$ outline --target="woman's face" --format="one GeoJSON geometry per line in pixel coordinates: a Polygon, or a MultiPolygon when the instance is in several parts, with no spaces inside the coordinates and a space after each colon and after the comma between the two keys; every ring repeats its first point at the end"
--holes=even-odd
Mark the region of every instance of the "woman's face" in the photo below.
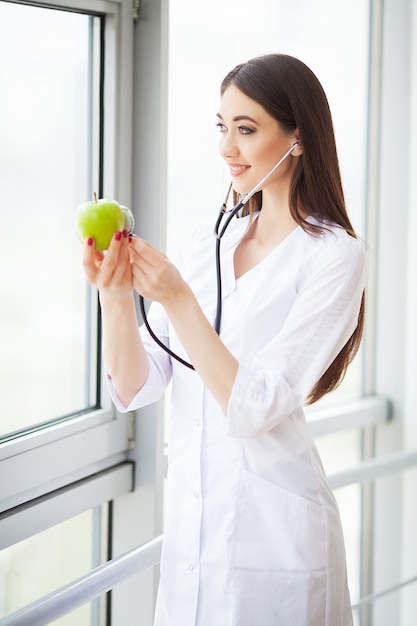
{"type": "MultiPolygon", "coordinates": [[[[223,94],[218,118],[218,125],[221,135],[219,151],[229,168],[235,191],[243,195],[249,192],[274,166],[298,139],[297,131],[287,132],[282,131],[277,121],[257,102],[247,96],[234,85],[230,85],[223,94]]],[[[263,189],[277,185],[289,179],[293,168],[295,164],[295,160],[289,157],[264,184],[263,189]]]]}

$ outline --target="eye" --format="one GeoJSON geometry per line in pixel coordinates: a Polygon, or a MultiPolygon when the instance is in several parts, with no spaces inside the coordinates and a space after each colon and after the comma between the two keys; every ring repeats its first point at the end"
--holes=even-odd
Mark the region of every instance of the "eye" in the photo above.
{"type": "Polygon", "coordinates": [[[240,126],[238,127],[240,134],[244,135],[248,135],[254,133],[255,131],[254,129],[244,126],[240,126]]]}
{"type": "Polygon", "coordinates": [[[222,123],[217,121],[216,126],[219,130],[222,133],[226,131],[227,130],[225,125],[222,123]]]}

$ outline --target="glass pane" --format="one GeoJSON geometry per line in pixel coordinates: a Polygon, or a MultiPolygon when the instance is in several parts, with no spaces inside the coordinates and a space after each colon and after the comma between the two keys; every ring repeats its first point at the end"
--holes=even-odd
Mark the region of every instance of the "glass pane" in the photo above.
{"type": "Polygon", "coordinates": [[[359,483],[335,490],[335,496],[339,507],[342,523],[345,543],[348,578],[349,582],[349,588],[352,604],[355,604],[360,599],[361,571],[361,549],[362,545],[361,528],[361,513],[362,515],[361,502],[362,497],[361,490],[359,483]]]}
{"type": "MultiPolygon", "coordinates": [[[[106,521],[107,505],[86,512],[25,540],[0,552],[0,619],[31,603],[49,593],[87,573],[102,562],[101,556],[104,551],[101,544],[106,541],[107,531],[106,521]]],[[[69,615],[63,617],[52,623],[61,626],[89,626],[93,623],[101,623],[97,620],[93,622],[92,616],[100,613],[100,602],[94,602],[80,607],[69,615]]]]}
{"type": "Polygon", "coordinates": [[[89,196],[98,176],[97,155],[99,148],[97,128],[100,54],[100,18],[51,9],[0,2],[0,80],[2,95],[0,102],[0,170],[2,174],[0,193],[2,224],[0,231],[0,282],[1,286],[0,329],[1,435],[96,405],[96,329],[95,298],[86,287],[80,267],[81,246],[75,233],[74,216],[76,207],[89,196]]]}
{"type": "MultiPolygon", "coordinates": [[[[348,576],[351,598],[353,603],[357,602],[360,597],[361,538],[361,487],[358,483],[335,490],[335,495],[340,511],[345,541],[348,576]]],[[[316,443],[326,471],[328,475],[356,465],[361,462],[361,434],[359,430],[352,430],[332,434],[316,438],[316,443]]]]}
{"type": "MultiPolygon", "coordinates": [[[[412,582],[382,595],[376,598],[370,606],[373,617],[373,623],[378,626],[390,626],[395,623],[399,626],[414,626],[416,619],[415,607],[417,595],[417,581],[415,578],[412,582]]],[[[366,607],[359,609],[363,616],[367,616],[366,607]]],[[[363,619],[362,624],[368,623],[363,619]]]]}

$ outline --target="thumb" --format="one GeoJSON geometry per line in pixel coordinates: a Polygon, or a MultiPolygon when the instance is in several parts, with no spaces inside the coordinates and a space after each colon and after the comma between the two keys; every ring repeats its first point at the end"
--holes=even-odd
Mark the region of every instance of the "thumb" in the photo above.
{"type": "Polygon", "coordinates": [[[89,237],[85,242],[84,246],[82,262],[85,274],[88,282],[94,284],[103,259],[104,255],[101,251],[97,251],[95,247],[95,242],[93,238],[89,237]]]}

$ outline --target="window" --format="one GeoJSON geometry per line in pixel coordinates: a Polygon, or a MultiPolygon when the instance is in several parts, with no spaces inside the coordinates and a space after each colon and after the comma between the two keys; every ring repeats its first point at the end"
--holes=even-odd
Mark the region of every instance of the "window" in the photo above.
{"type": "MultiPolygon", "coordinates": [[[[130,0],[60,0],[36,2],[0,2],[0,78],[3,90],[0,105],[0,167],[3,174],[0,195],[3,219],[0,235],[1,322],[0,517],[0,610],[7,613],[118,553],[120,543],[113,521],[117,516],[116,500],[131,508],[130,494],[134,478],[134,464],[128,460],[134,437],[133,416],[118,417],[105,391],[100,352],[100,330],[97,292],[87,286],[81,264],[82,248],[75,232],[75,209],[95,191],[103,196],[117,197],[124,205],[131,206],[131,172],[133,19],[130,0]],[[39,584],[31,584],[32,599],[26,593],[26,574],[39,584]],[[47,544],[56,546],[48,557],[38,558],[47,544]]],[[[99,624],[95,605],[77,614],[80,624],[99,624]]]]}
{"type": "Polygon", "coordinates": [[[80,269],[81,247],[75,235],[74,209],[99,187],[100,176],[101,30],[103,17],[11,3],[0,2],[0,34],[3,61],[0,66],[0,80],[3,87],[0,105],[0,167],[3,173],[0,197],[3,215],[0,243],[3,257],[2,272],[1,342],[3,354],[0,376],[3,382],[1,400],[3,414],[0,436],[99,405],[96,296],[88,287],[80,269]]]}
{"type": "MultiPolygon", "coordinates": [[[[101,544],[106,537],[106,529],[101,533],[101,526],[107,522],[106,508],[103,507],[85,512],[24,540],[0,552],[1,591],[0,618],[4,617],[91,570],[95,566],[101,564],[106,546],[101,544]]],[[[78,626],[88,626],[92,623],[92,613],[100,612],[100,604],[96,602],[82,607],[72,614],[71,619],[75,619],[78,626]]],[[[69,618],[63,618],[57,623],[70,626],[69,618]]]]}

